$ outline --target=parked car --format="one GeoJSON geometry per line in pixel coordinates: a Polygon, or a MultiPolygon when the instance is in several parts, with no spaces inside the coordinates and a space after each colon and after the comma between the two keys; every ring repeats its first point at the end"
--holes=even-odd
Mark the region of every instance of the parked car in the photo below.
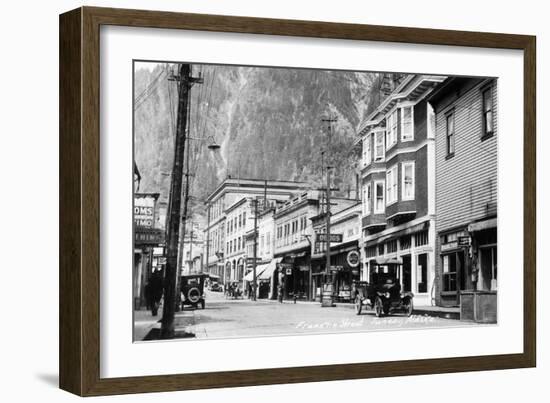
{"type": "Polygon", "coordinates": [[[390,258],[388,259],[379,258],[369,261],[369,281],[354,281],[352,293],[355,305],[355,311],[357,315],[361,314],[363,307],[367,307],[374,308],[375,315],[378,317],[399,311],[409,316],[413,313],[413,302],[414,294],[409,291],[402,291],[402,267],[403,263],[401,258],[390,258]]]}
{"type": "Polygon", "coordinates": [[[192,275],[182,275],[180,281],[181,299],[182,307],[186,305],[196,308],[200,306],[203,310],[205,307],[205,298],[204,289],[205,281],[208,276],[207,274],[194,274],[192,275]]]}
{"type": "Polygon", "coordinates": [[[211,281],[209,285],[209,290],[211,291],[215,291],[217,292],[222,291],[222,286],[216,281],[211,281]]]}

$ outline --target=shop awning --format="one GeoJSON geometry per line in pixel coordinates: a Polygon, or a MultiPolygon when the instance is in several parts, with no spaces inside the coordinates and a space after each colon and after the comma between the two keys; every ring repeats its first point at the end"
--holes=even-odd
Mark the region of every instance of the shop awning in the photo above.
{"type": "Polygon", "coordinates": [[[364,245],[365,247],[369,247],[377,245],[391,239],[396,239],[400,237],[412,234],[429,228],[429,221],[427,221],[422,223],[414,225],[410,227],[403,230],[380,236],[377,238],[371,240],[367,240],[364,245]]]}
{"type": "Polygon", "coordinates": [[[268,280],[272,277],[274,273],[277,268],[277,264],[281,262],[282,258],[273,258],[267,265],[267,266],[258,277],[259,280],[268,280]]]}
{"type": "Polygon", "coordinates": [[[474,223],[472,223],[468,225],[468,230],[469,232],[473,232],[480,231],[497,227],[497,218],[493,218],[493,219],[486,220],[474,223]]]}
{"type": "MultiPolygon", "coordinates": [[[[259,275],[268,267],[269,263],[265,263],[263,264],[257,264],[256,269],[256,276],[258,280],[259,275]]],[[[245,275],[244,280],[252,283],[254,275],[254,270],[252,269],[245,275]]]]}
{"type": "Polygon", "coordinates": [[[385,258],[377,257],[377,258],[370,260],[373,261],[378,265],[401,264],[403,264],[403,262],[402,258],[398,257],[385,258]]]}

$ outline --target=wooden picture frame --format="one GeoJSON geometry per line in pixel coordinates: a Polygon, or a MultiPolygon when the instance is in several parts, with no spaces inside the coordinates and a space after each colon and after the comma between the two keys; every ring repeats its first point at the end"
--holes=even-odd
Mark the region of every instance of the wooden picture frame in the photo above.
{"type": "Polygon", "coordinates": [[[290,383],[502,369],[532,367],[536,365],[536,143],[535,137],[536,85],[536,42],[534,36],[365,25],[192,14],[151,11],[83,7],[60,15],[60,295],[60,388],[84,396],[290,383]],[[211,31],[229,33],[243,33],[426,44],[523,50],[524,54],[524,174],[523,315],[524,350],[522,354],[512,354],[333,365],[116,378],[100,378],[99,244],[100,236],[99,110],[100,25],[107,25],[211,31]]]}

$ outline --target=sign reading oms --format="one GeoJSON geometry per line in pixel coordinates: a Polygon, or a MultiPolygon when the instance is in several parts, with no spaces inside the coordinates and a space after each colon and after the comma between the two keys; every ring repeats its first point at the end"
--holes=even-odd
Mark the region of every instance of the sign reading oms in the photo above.
{"type": "Polygon", "coordinates": [[[152,197],[138,197],[134,198],[134,222],[136,227],[147,228],[153,228],[154,224],[154,209],[155,199],[152,197]]]}

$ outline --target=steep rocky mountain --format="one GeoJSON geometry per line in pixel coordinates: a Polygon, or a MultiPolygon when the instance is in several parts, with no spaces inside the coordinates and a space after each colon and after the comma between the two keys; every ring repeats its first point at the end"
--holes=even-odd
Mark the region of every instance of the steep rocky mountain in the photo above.
{"type": "MultiPolygon", "coordinates": [[[[194,84],[191,91],[189,122],[190,147],[189,154],[192,206],[196,214],[201,214],[202,200],[228,175],[233,177],[279,179],[305,181],[321,187],[321,151],[326,151],[324,160],[335,167],[333,185],[341,190],[337,194],[344,196],[355,189],[355,166],[361,153],[356,144],[356,129],[359,123],[376,105],[380,97],[380,75],[375,73],[275,68],[192,65],[192,75],[203,78],[202,84],[194,84]],[[213,141],[221,145],[221,150],[212,153],[206,146],[213,141]],[[327,118],[336,118],[329,129],[327,118]]],[[[146,66],[136,65],[134,80],[134,146],[135,160],[142,176],[140,192],[158,192],[167,197],[173,158],[177,95],[176,82],[169,78],[177,72],[177,65],[158,64],[146,66]]]]}

